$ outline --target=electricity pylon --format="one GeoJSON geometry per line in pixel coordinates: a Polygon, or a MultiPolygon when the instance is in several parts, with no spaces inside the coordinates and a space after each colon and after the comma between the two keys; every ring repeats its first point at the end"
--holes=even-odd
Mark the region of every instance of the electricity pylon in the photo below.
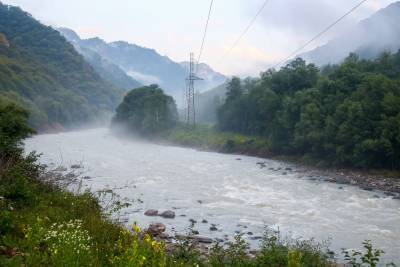
{"type": "Polygon", "coordinates": [[[191,53],[190,52],[189,75],[186,79],[186,86],[187,84],[186,95],[187,106],[186,117],[186,122],[188,126],[188,127],[192,127],[195,128],[196,126],[196,120],[195,99],[195,95],[194,82],[198,80],[204,80],[196,76],[195,68],[194,55],[195,54],[191,53]]]}

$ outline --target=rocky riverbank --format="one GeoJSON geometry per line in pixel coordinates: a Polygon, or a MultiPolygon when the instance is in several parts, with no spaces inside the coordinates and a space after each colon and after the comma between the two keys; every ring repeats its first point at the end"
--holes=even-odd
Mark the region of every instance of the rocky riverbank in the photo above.
{"type": "MultiPolygon", "coordinates": [[[[397,173],[391,175],[385,174],[381,171],[374,172],[370,171],[353,170],[345,169],[334,169],[330,168],[324,169],[307,166],[309,165],[298,163],[293,163],[289,165],[294,167],[276,168],[268,167],[267,162],[258,162],[257,164],[261,168],[267,168],[271,171],[275,171],[285,175],[289,172],[303,173],[307,173],[307,179],[315,181],[321,181],[333,183],[340,185],[350,185],[357,186],[366,191],[375,191],[380,192],[389,197],[400,200],[400,175],[396,175],[397,173]]],[[[285,162],[294,162],[289,160],[280,158],[279,160],[285,162]]],[[[240,158],[236,159],[240,161],[240,158]]],[[[305,177],[302,174],[301,177],[305,177]]]]}
{"type": "MultiPolygon", "coordinates": [[[[282,156],[273,154],[268,148],[268,142],[264,139],[252,137],[229,133],[221,133],[211,130],[200,133],[195,132],[188,134],[184,131],[178,131],[170,133],[157,141],[162,144],[176,145],[185,147],[189,147],[205,151],[251,156],[269,159],[275,159],[295,166],[296,171],[308,172],[312,172],[310,179],[315,180],[320,180],[340,184],[346,184],[358,186],[362,189],[370,191],[376,190],[384,192],[387,195],[400,200],[400,171],[388,170],[383,169],[379,170],[371,170],[353,169],[341,167],[337,168],[329,166],[329,163],[323,161],[319,163],[316,159],[305,161],[299,156],[282,156]],[[322,164],[328,167],[319,167],[322,164]]],[[[259,167],[268,167],[262,161],[259,167]]]]}

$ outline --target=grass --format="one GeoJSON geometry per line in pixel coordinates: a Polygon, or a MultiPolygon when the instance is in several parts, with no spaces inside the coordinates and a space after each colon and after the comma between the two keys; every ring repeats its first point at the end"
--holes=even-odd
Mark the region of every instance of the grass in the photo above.
{"type": "Polygon", "coordinates": [[[217,131],[213,126],[203,125],[199,125],[194,129],[189,129],[184,126],[177,127],[165,133],[163,138],[169,141],[183,146],[194,147],[205,150],[211,150],[226,153],[236,153],[253,155],[258,156],[266,156],[271,155],[270,145],[268,140],[259,137],[251,136],[247,136],[235,133],[217,131]]]}

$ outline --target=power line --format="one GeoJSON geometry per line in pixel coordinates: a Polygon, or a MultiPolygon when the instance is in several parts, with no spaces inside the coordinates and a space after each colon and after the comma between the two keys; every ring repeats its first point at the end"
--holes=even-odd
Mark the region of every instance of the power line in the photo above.
{"type": "Polygon", "coordinates": [[[282,61],[277,64],[276,64],[272,67],[275,68],[281,65],[286,62],[301,51],[310,44],[323,35],[336,25],[346,17],[352,13],[367,1],[369,0],[364,0],[360,2],[339,18],[327,27],[322,31],[316,35],[310,40],[303,45],[292,53],[286,58],[282,61]]]}
{"type": "Polygon", "coordinates": [[[232,51],[241,40],[246,34],[252,26],[258,17],[264,9],[270,0],[265,0],[263,4],[259,9],[248,25],[246,27],[230,48],[222,56],[220,61],[222,61],[225,57],[227,55],[232,51]]]}
{"type": "Polygon", "coordinates": [[[206,23],[204,32],[200,49],[199,55],[197,60],[196,71],[197,73],[198,66],[200,62],[200,58],[201,58],[204,46],[206,36],[208,28],[210,18],[213,5],[214,0],[211,0],[208,14],[206,23]]]}

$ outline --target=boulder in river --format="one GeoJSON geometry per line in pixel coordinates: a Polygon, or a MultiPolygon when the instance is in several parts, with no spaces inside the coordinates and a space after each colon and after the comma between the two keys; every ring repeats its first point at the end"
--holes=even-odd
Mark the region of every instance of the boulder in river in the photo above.
{"type": "Polygon", "coordinates": [[[74,169],[78,169],[82,168],[82,166],[78,164],[75,164],[71,165],[71,168],[74,169]]]}
{"type": "Polygon", "coordinates": [[[210,228],[210,231],[216,231],[219,229],[214,225],[213,224],[210,228]]]}
{"type": "Polygon", "coordinates": [[[260,168],[265,168],[266,167],[266,163],[264,162],[257,162],[256,164],[260,166],[260,168]]]}
{"type": "Polygon", "coordinates": [[[149,216],[157,216],[158,214],[158,210],[150,209],[148,210],[144,213],[144,215],[149,216]]]}
{"type": "Polygon", "coordinates": [[[209,222],[205,219],[204,219],[200,222],[204,223],[208,223],[209,222]]]}
{"type": "Polygon", "coordinates": [[[368,191],[372,191],[375,189],[373,187],[369,186],[362,186],[364,187],[360,187],[364,190],[368,191]]]}
{"type": "Polygon", "coordinates": [[[396,194],[395,193],[387,191],[385,191],[384,194],[388,196],[394,196],[395,198],[396,194]]]}
{"type": "Polygon", "coordinates": [[[161,217],[166,218],[172,219],[175,218],[175,212],[171,211],[172,210],[167,210],[160,214],[161,217]]]}
{"type": "Polygon", "coordinates": [[[153,223],[155,224],[150,224],[146,232],[150,235],[154,237],[154,236],[158,236],[162,234],[166,230],[166,226],[164,224],[160,223],[153,223]]]}

